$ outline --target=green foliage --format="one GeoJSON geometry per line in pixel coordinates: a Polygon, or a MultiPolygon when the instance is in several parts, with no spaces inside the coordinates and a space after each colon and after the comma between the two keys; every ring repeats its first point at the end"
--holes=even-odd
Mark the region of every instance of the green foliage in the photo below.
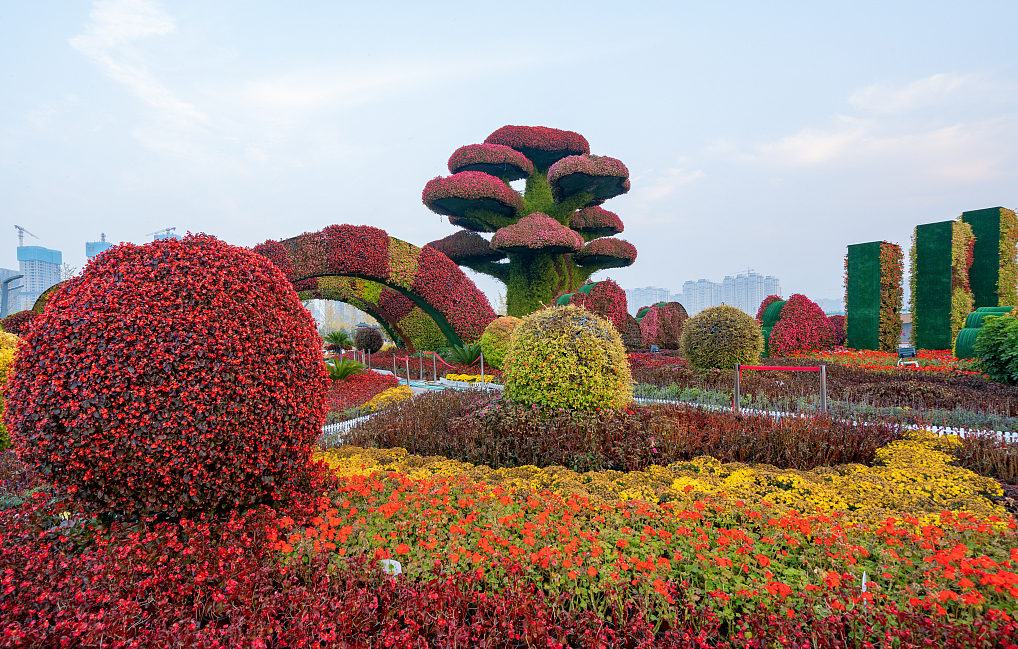
{"type": "Polygon", "coordinates": [[[482,352],[482,346],[479,344],[467,344],[449,347],[447,354],[446,359],[459,364],[468,365],[472,365],[478,361],[482,352]]]}
{"type": "Polygon", "coordinates": [[[480,345],[486,361],[492,368],[502,369],[504,357],[508,350],[511,334],[522,320],[509,316],[505,316],[496,319],[489,324],[482,335],[480,345]]]}
{"type": "Polygon", "coordinates": [[[367,371],[364,364],[352,359],[343,358],[339,359],[331,359],[325,362],[331,380],[336,381],[341,381],[353,375],[363,373],[367,371]]]}
{"type": "Polygon", "coordinates": [[[763,346],[763,338],[760,327],[754,318],[732,306],[722,305],[709,308],[689,319],[684,326],[681,341],[681,348],[684,356],[694,366],[700,368],[734,369],[735,364],[752,364],[758,362],[763,346]]]}
{"type": "Polygon", "coordinates": [[[982,372],[991,380],[1008,384],[1018,384],[1018,318],[1011,316],[989,316],[984,321],[974,347],[982,372]]]}
{"type": "Polygon", "coordinates": [[[352,348],[353,344],[352,338],[347,332],[341,331],[332,331],[323,337],[324,341],[336,350],[343,350],[352,348]]]}
{"type": "Polygon", "coordinates": [[[631,374],[625,348],[618,333],[609,321],[580,307],[562,306],[538,310],[520,323],[513,332],[503,364],[506,394],[516,402],[548,408],[565,408],[577,410],[616,409],[626,407],[632,400],[631,374]]]}

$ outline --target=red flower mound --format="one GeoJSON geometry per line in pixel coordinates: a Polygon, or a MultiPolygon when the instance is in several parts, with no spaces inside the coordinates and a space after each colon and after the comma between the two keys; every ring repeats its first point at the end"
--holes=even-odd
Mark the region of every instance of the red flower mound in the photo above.
{"type": "Polygon", "coordinates": [[[628,192],[631,186],[627,167],[619,160],[605,156],[579,155],[564,158],[555,163],[548,171],[548,180],[554,200],[559,203],[566,198],[580,192],[589,192],[594,196],[588,205],[597,205],[608,199],[628,192]]]}
{"type": "Polygon", "coordinates": [[[657,345],[660,349],[679,350],[679,342],[683,326],[688,317],[685,309],[679,302],[670,302],[660,306],[656,305],[651,306],[639,322],[644,346],[657,345]]]}
{"type": "Polygon", "coordinates": [[[265,257],[205,235],[190,235],[183,240],[165,239],[141,246],[123,245],[112,248],[88,265],[83,275],[53,296],[39,323],[26,337],[9,381],[5,422],[21,459],[91,510],[128,514],[232,509],[271,500],[282,487],[303,474],[323,422],[328,381],[315,323],[282,273],[265,257]]]}
{"type": "Polygon", "coordinates": [[[510,147],[526,155],[533,163],[535,167],[542,170],[546,169],[560,159],[571,155],[588,154],[590,150],[589,144],[583,136],[575,132],[543,127],[514,126],[506,125],[495,131],[485,139],[485,144],[498,144],[510,147]]]}
{"type": "Polygon", "coordinates": [[[627,331],[628,306],[625,291],[611,279],[606,279],[595,284],[588,294],[578,291],[572,294],[569,300],[569,304],[583,307],[611,321],[620,335],[627,331]]]}
{"type": "Polygon", "coordinates": [[[5,332],[23,336],[27,334],[31,325],[37,314],[33,311],[29,309],[12,314],[0,321],[0,326],[5,332]]]}
{"type": "Polygon", "coordinates": [[[620,233],[624,230],[624,225],[618,215],[599,206],[591,206],[578,211],[571,216],[569,226],[575,230],[594,233],[598,236],[608,236],[620,233]]]}
{"type": "Polygon", "coordinates": [[[399,385],[399,380],[391,374],[383,374],[372,371],[353,375],[341,381],[335,381],[327,394],[328,412],[342,412],[347,409],[363,406],[375,396],[388,389],[399,385]]]}
{"type": "Polygon", "coordinates": [[[534,173],[534,165],[523,154],[507,146],[495,144],[474,144],[461,147],[454,152],[448,162],[448,169],[454,174],[463,171],[479,171],[496,176],[506,181],[511,181],[528,177],[534,173]]]}
{"type": "Polygon", "coordinates": [[[499,229],[492,238],[490,246],[494,249],[509,252],[523,253],[530,252],[573,252],[581,250],[584,245],[582,237],[546,214],[540,212],[536,212],[515,223],[499,229]]]}
{"type": "Polygon", "coordinates": [[[517,216],[524,208],[523,199],[516,191],[494,176],[478,171],[464,171],[448,177],[436,177],[427,183],[422,193],[422,200],[427,207],[436,213],[451,216],[464,216],[466,210],[472,208],[485,209],[509,216],[517,216]]]}
{"type": "Polygon", "coordinates": [[[846,319],[845,315],[833,315],[828,317],[831,324],[834,329],[835,336],[835,340],[834,344],[837,346],[844,346],[847,340],[846,319]]]}
{"type": "Polygon", "coordinates": [[[758,323],[762,323],[763,316],[769,306],[773,303],[778,301],[782,301],[782,297],[775,295],[768,295],[761,303],[755,318],[758,323]]]}
{"type": "Polygon", "coordinates": [[[833,327],[821,308],[802,294],[793,294],[782,309],[780,320],[773,326],[768,343],[769,356],[775,357],[788,356],[795,352],[805,352],[831,349],[835,343],[835,333],[833,327]]]}
{"type": "Polygon", "coordinates": [[[636,247],[624,240],[607,237],[603,237],[590,242],[578,253],[573,257],[580,266],[591,265],[599,265],[603,267],[619,267],[628,266],[635,262],[637,255],[636,247]]]}

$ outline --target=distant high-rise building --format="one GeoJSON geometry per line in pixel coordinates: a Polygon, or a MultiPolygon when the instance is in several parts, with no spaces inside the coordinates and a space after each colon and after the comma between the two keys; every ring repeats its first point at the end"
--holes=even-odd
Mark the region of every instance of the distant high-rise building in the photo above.
{"type": "MultiPolygon", "coordinates": [[[[9,314],[21,310],[19,297],[21,288],[24,284],[24,279],[16,280],[7,285],[8,291],[8,300],[7,305],[9,314]]],[[[2,289],[2,282],[21,274],[20,271],[0,268],[0,289],[2,289]]]]}
{"type": "Polygon", "coordinates": [[[85,246],[86,248],[86,255],[87,259],[92,259],[113,245],[111,242],[107,242],[104,233],[101,233],[101,240],[97,242],[86,242],[85,246]]]}
{"type": "Polygon", "coordinates": [[[780,282],[776,277],[770,276],[765,277],[749,269],[746,274],[728,275],[720,284],[705,279],[684,282],[681,302],[690,316],[712,306],[724,304],[736,307],[751,315],[755,316],[760,304],[767,295],[780,293],[780,282]]]}
{"type": "Polygon", "coordinates": [[[20,273],[26,276],[21,281],[24,286],[19,298],[19,310],[32,308],[35,302],[44,291],[60,281],[61,273],[62,255],[60,251],[53,250],[38,246],[22,246],[17,248],[17,256],[19,261],[20,273]]]}
{"type": "Polygon", "coordinates": [[[668,289],[656,287],[648,286],[642,288],[626,289],[627,305],[630,312],[634,315],[641,307],[653,305],[660,302],[679,301],[679,296],[672,294],[668,289]]]}

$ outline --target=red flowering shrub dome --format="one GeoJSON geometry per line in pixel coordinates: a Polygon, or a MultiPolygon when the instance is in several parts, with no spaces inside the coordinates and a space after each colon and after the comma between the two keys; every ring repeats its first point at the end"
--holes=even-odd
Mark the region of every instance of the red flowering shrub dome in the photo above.
{"type": "Polygon", "coordinates": [[[829,349],[835,345],[835,333],[832,325],[821,307],[802,294],[794,294],[787,301],[781,311],[781,316],[772,328],[768,342],[768,354],[773,357],[787,356],[794,352],[804,352],[829,349]]]}
{"type": "Polygon", "coordinates": [[[684,308],[679,302],[669,302],[654,305],[648,308],[639,322],[644,346],[656,345],[661,349],[679,349],[682,329],[689,316],[684,308]]]}
{"type": "Polygon", "coordinates": [[[757,322],[762,324],[764,314],[769,306],[775,302],[783,301],[781,297],[777,295],[768,295],[761,303],[755,318],[757,322]]]}
{"type": "Polygon", "coordinates": [[[828,317],[829,320],[834,330],[834,344],[837,346],[844,346],[847,340],[846,319],[845,315],[833,315],[828,317]]]}
{"type": "Polygon", "coordinates": [[[622,335],[626,332],[627,328],[628,305],[626,293],[617,283],[610,279],[592,283],[592,287],[585,293],[583,287],[569,297],[568,304],[583,307],[612,322],[618,332],[622,335]]]}
{"type": "Polygon", "coordinates": [[[81,277],[54,295],[26,338],[9,381],[5,422],[20,458],[92,510],[129,514],[232,509],[272,499],[279,487],[303,473],[324,419],[328,381],[315,324],[282,272],[263,256],[204,235],[190,235],[182,240],[164,239],[143,246],[117,245],[94,260],[81,277]]]}

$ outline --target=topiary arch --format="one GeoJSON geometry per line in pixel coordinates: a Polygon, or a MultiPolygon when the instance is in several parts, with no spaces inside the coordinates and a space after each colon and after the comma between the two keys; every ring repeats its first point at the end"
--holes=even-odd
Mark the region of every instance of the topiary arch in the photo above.
{"type": "Polygon", "coordinates": [[[255,251],[269,258],[290,280],[301,299],[329,299],[349,303],[375,317],[392,337],[403,342],[410,351],[476,342],[496,315],[485,296],[451,259],[431,246],[419,247],[388,235],[384,230],[369,226],[333,225],[319,231],[280,241],[269,240],[254,247],[255,251]]]}

